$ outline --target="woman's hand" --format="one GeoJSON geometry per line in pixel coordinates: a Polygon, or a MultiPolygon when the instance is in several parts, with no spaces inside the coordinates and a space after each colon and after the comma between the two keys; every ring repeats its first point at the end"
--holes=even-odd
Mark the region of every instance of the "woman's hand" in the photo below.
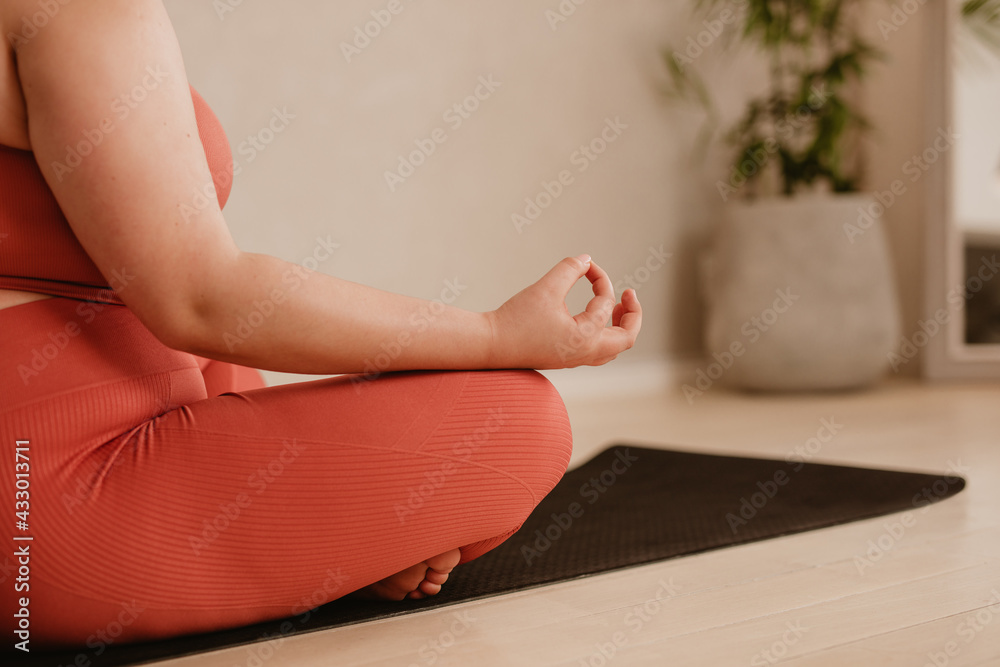
{"type": "Polygon", "coordinates": [[[619,353],[632,347],[641,327],[641,308],[634,290],[625,290],[621,303],[616,304],[613,286],[607,274],[585,254],[575,258],[565,258],[537,282],[514,296],[495,311],[486,314],[492,325],[493,341],[490,368],[524,368],[547,369],[570,368],[582,365],[601,365],[616,358],[619,353]],[[572,317],[565,303],[566,296],[574,284],[584,276],[593,284],[594,297],[582,313],[572,317]],[[610,318],[612,327],[605,327],[610,318]]]}

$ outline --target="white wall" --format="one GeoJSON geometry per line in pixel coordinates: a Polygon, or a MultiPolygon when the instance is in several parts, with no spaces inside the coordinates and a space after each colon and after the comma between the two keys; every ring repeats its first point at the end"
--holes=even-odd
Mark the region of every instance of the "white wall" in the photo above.
{"type": "MultiPolygon", "coordinates": [[[[664,78],[659,51],[668,44],[684,45],[707,28],[691,16],[691,3],[637,0],[562,2],[576,11],[553,29],[545,11],[558,11],[561,1],[489,3],[448,0],[400,0],[402,10],[349,64],[340,48],[389,0],[302,1],[291,3],[242,2],[221,15],[218,8],[236,0],[194,3],[166,0],[186,57],[189,79],[215,109],[228,133],[241,171],[225,215],[239,246],[298,262],[312,253],[317,237],[329,237],[342,247],[321,269],[336,276],[399,292],[435,299],[451,278],[466,286],[456,304],[474,310],[489,310],[542,274],[563,256],[589,251],[617,283],[637,272],[660,246],[673,257],[638,288],[646,315],[638,346],[609,366],[662,368],[700,356],[701,314],[695,268],[697,253],[723,205],[714,184],[722,169],[722,151],[713,151],[705,163],[691,157],[702,114],[668,102],[659,90],[664,78]],[[437,127],[448,139],[393,193],[383,175],[437,127]],[[563,170],[571,170],[574,180],[542,215],[519,233],[510,218],[563,170]],[[571,156],[616,117],[629,127],[584,173],[571,156]],[[252,162],[243,141],[267,127],[273,108],[286,109],[296,117],[252,162]],[[443,114],[475,91],[481,76],[502,84],[456,129],[443,114]]],[[[922,134],[920,107],[920,16],[888,42],[894,63],[877,71],[871,92],[873,119],[883,128],[868,180],[876,187],[889,182],[922,134]]],[[[907,323],[918,318],[923,215],[916,194],[888,212],[907,323]]],[[[710,76],[726,118],[739,112],[742,92],[752,91],[762,78],[752,63],[721,57],[721,40],[715,40],[696,63],[710,76]]],[[[569,303],[575,311],[584,305],[588,290],[580,285],[569,303]]]]}
{"type": "Polygon", "coordinates": [[[965,38],[956,52],[957,58],[954,83],[956,132],[960,134],[956,147],[954,213],[956,221],[961,227],[990,231],[995,235],[1000,235],[1000,122],[1000,59],[970,39],[971,33],[959,33],[965,38]]]}

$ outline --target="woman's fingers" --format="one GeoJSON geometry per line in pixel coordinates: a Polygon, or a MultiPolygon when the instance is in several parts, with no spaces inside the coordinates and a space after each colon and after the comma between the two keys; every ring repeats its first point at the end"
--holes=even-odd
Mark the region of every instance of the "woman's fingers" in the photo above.
{"type": "Polygon", "coordinates": [[[589,255],[582,255],[575,257],[567,257],[554,266],[539,282],[545,285],[556,296],[564,301],[570,290],[584,275],[588,275],[593,265],[589,255]]]}
{"type": "Polygon", "coordinates": [[[633,344],[641,328],[642,314],[642,309],[634,289],[630,289],[623,293],[621,305],[622,309],[619,321],[615,326],[624,330],[629,336],[633,344]]]}
{"type": "Polygon", "coordinates": [[[588,302],[584,312],[574,317],[579,325],[591,328],[604,327],[612,315],[615,304],[614,288],[608,275],[604,270],[591,260],[589,255],[584,254],[576,257],[567,257],[560,262],[544,276],[542,281],[563,304],[569,292],[581,278],[586,277],[592,284],[592,288],[595,296],[588,302]]]}
{"type": "Polygon", "coordinates": [[[591,283],[595,296],[600,297],[609,297],[614,299],[614,289],[608,274],[599,266],[591,260],[589,269],[585,275],[591,283]]]}
{"type": "Polygon", "coordinates": [[[589,269],[586,274],[587,279],[592,283],[592,288],[595,296],[588,303],[585,310],[577,320],[582,324],[589,321],[591,326],[604,327],[612,316],[616,301],[613,286],[609,277],[605,271],[595,263],[591,262],[589,269]]]}
{"type": "Polygon", "coordinates": [[[599,353],[599,363],[604,363],[615,358],[620,353],[629,349],[633,346],[641,326],[641,308],[634,290],[630,289],[623,293],[621,303],[616,305],[612,317],[612,327],[603,329],[600,331],[601,339],[598,347],[599,353]]]}
{"type": "Polygon", "coordinates": [[[637,332],[641,325],[641,307],[638,301],[637,295],[634,289],[629,289],[624,292],[622,296],[622,302],[616,305],[612,317],[612,326],[617,327],[626,327],[630,332],[633,328],[637,332]],[[622,319],[627,314],[634,315],[623,326],[622,319]]]}
{"type": "Polygon", "coordinates": [[[571,333],[563,329],[567,338],[557,343],[560,361],[551,367],[570,367],[580,365],[600,365],[614,359],[619,353],[632,347],[641,326],[641,309],[634,290],[627,290],[623,294],[621,303],[617,303],[612,282],[608,274],[587,255],[564,258],[542,277],[538,286],[548,295],[543,299],[551,309],[557,300],[562,305],[563,317],[570,315],[566,310],[565,301],[568,294],[577,281],[585,277],[591,283],[594,296],[587,304],[585,310],[572,318],[575,324],[571,333]],[[606,327],[610,320],[612,327],[606,327]]]}
{"type": "Polygon", "coordinates": [[[559,298],[564,301],[572,287],[584,276],[592,283],[594,297],[588,304],[585,311],[590,318],[603,317],[602,326],[610,318],[615,302],[614,288],[608,275],[604,270],[591,260],[589,255],[584,254],[576,257],[568,257],[562,260],[543,277],[542,281],[559,298]]]}

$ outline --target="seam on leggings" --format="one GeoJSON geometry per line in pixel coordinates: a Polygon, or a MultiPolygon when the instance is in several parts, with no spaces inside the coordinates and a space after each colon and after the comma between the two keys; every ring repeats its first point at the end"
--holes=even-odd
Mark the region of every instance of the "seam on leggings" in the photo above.
{"type": "MultiPolygon", "coordinates": [[[[392,443],[392,448],[395,450],[396,445],[408,434],[414,431],[421,419],[427,412],[430,406],[430,401],[426,400],[421,406],[417,415],[413,417],[392,443]]],[[[444,414],[451,414],[454,410],[459,398],[466,389],[468,382],[468,375],[460,373],[455,375],[461,382],[461,386],[451,395],[447,406],[443,411],[444,414]]],[[[439,377],[437,377],[437,384],[429,395],[436,397],[441,391],[441,386],[444,380],[439,371],[439,377]]],[[[436,425],[426,431],[428,436],[438,429],[441,423],[439,419],[436,425]]],[[[418,449],[418,451],[427,443],[426,437],[418,449]]]]}
{"type": "Polygon", "coordinates": [[[15,407],[7,409],[0,409],[0,416],[12,414],[41,403],[94,390],[95,389],[129,383],[138,380],[144,380],[151,378],[164,377],[168,379],[174,373],[178,371],[190,371],[190,367],[182,367],[155,373],[140,375],[100,382],[48,394],[24,403],[19,403],[15,407]]]}
{"type": "MultiPolygon", "coordinates": [[[[409,453],[427,458],[471,464],[481,469],[490,470],[514,481],[520,485],[529,493],[533,503],[537,504],[538,500],[533,491],[525,482],[512,474],[488,464],[458,457],[426,452],[421,450],[416,450],[409,453]]],[[[234,442],[255,442],[273,444],[277,441],[273,438],[265,438],[257,436],[235,436],[230,433],[218,432],[199,429],[186,429],[174,427],[162,427],[158,428],[154,427],[157,433],[204,434],[224,437],[234,442]]],[[[356,443],[349,441],[325,440],[319,440],[299,438],[293,438],[293,442],[326,446],[332,445],[352,447],[352,448],[396,454],[404,453],[399,450],[388,447],[356,443]]]]}

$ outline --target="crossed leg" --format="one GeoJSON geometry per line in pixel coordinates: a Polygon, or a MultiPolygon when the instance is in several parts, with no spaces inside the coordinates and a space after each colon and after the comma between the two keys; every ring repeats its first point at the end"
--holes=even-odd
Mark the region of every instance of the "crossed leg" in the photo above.
{"type": "Polygon", "coordinates": [[[74,465],[102,466],[110,472],[69,518],[56,501],[60,495],[53,479],[38,508],[38,524],[50,529],[36,563],[38,582],[33,587],[39,639],[60,643],[81,643],[128,605],[142,609],[123,631],[122,642],[204,632],[294,615],[350,593],[394,599],[436,594],[452,568],[492,549],[510,536],[565,472],[571,449],[571,433],[562,400],[544,377],[532,371],[390,373],[370,382],[355,375],[271,388],[254,387],[254,374],[213,383],[234,369],[204,368],[208,398],[178,407],[72,459],[74,465]]]}
{"type": "MultiPolygon", "coordinates": [[[[352,596],[362,599],[382,599],[389,600],[418,599],[438,593],[446,582],[450,573],[461,559],[460,549],[453,549],[407,568],[384,579],[352,593],[352,596]]],[[[204,379],[208,397],[214,397],[222,394],[266,388],[266,382],[258,370],[200,357],[196,357],[204,379]]]]}

